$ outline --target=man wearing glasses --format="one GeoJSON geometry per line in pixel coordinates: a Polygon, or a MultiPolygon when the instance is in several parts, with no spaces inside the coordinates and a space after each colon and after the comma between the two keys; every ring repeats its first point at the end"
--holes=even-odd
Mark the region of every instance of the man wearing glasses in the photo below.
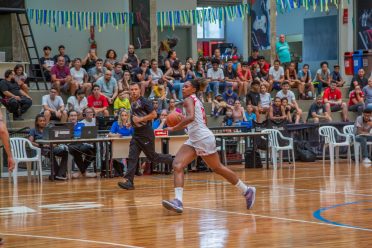
{"type": "Polygon", "coordinates": [[[50,90],[50,94],[42,96],[42,113],[45,117],[46,119],[46,123],[49,123],[51,119],[52,120],[57,121],[66,122],[67,118],[67,111],[65,110],[65,106],[62,97],[58,95],[57,89],[54,85],[50,90]]]}

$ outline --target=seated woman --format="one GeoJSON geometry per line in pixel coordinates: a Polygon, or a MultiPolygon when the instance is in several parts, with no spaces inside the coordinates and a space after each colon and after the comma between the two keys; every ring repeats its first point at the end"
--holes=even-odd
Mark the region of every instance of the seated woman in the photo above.
{"type": "Polygon", "coordinates": [[[247,121],[245,114],[245,111],[241,104],[239,100],[236,100],[232,109],[232,115],[234,123],[234,124],[238,124],[244,121],[244,122],[248,122],[247,121]]]}
{"type": "Polygon", "coordinates": [[[286,115],[284,107],[282,105],[281,99],[278,97],[276,97],[273,104],[271,104],[269,112],[269,120],[276,123],[281,122],[287,120],[287,115],[286,115]]]}
{"type": "Polygon", "coordinates": [[[153,122],[152,126],[154,130],[157,129],[163,129],[167,127],[166,123],[166,119],[168,115],[168,111],[165,109],[163,109],[160,114],[159,118],[155,119],[153,122]]]}
{"type": "MultiPolygon", "coordinates": [[[[64,145],[61,145],[53,147],[53,155],[61,158],[61,161],[59,165],[58,163],[55,157],[54,157],[53,161],[54,171],[54,179],[59,180],[65,180],[67,179],[66,175],[68,158],[68,152],[64,145]]],[[[39,144],[35,142],[38,139],[42,139],[43,137],[44,128],[46,127],[46,120],[43,114],[38,114],[35,119],[35,128],[31,129],[28,138],[34,146],[39,147],[41,146],[39,144]]],[[[46,157],[50,157],[50,147],[43,146],[45,147],[42,149],[43,153],[42,155],[46,157]]],[[[52,180],[51,176],[50,176],[49,180],[52,180]]]]}
{"type": "Polygon", "coordinates": [[[76,91],[74,96],[70,96],[67,101],[67,110],[70,111],[74,110],[75,111],[78,113],[78,120],[80,120],[84,118],[83,115],[84,109],[88,107],[88,102],[86,96],[85,98],[85,93],[83,89],[80,89],[76,91]]]}
{"type": "Polygon", "coordinates": [[[176,100],[174,99],[170,99],[169,103],[168,112],[170,113],[174,111],[179,112],[177,113],[182,113],[182,110],[176,107],[176,100]]]}
{"type": "Polygon", "coordinates": [[[29,94],[29,88],[26,83],[28,75],[24,72],[24,67],[22,64],[18,64],[14,67],[14,71],[15,75],[14,80],[16,81],[20,88],[22,90],[27,94],[29,94]]]}
{"type": "Polygon", "coordinates": [[[130,116],[128,111],[124,110],[119,111],[118,120],[114,122],[110,130],[110,133],[107,135],[110,137],[116,137],[131,136],[133,133],[133,129],[130,124],[130,116]]]}
{"type": "Polygon", "coordinates": [[[173,64],[171,68],[164,74],[163,79],[166,82],[169,89],[172,95],[173,99],[177,100],[175,101],[180,101],[183,97],[182,95],[183,81],[185,77],[184,70],[182,70],[182,65],[177,59],[173,64]],[[177,97],[176,92],[178,92],[178,96],[177,97]]]}

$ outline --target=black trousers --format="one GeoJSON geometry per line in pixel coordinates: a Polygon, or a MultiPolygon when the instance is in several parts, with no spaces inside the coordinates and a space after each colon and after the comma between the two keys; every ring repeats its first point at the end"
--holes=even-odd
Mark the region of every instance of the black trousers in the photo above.
{"type": "Polygon", "coordinates": [[[129,149],[129,156],[127,161],[128,165],[127,173],[124,177],[133,183],[134,178],[137,167],[140,154],[143,151],[148,159],[155,164],[160,163],[164,163],[170,165],[172,164],[173,160],[172,156],[168,154],[159,154],[155,152],[155,137],[152,130],[149,133],[141,135],[135,133],[132,138],[129,149]]]}
{"type": "Polygon", "coordinates": [[[79,169],[82,174],[86,172],[86,170],[91,163],[95,161],[96,153],[96,151],[94,145],[86,143],[81,143],[83,144],[73,144],[69,145],[69,151],[70,153],[73,157],[75,162],[79,169]],[[84,154],[85,158],[83,160],[83,156],[84,154]]]}
{"type": "Polygon", "coordinates": [[[32,100],[24,96],[23,95],[19,101],[13,98],[8,101],[5,105],[9,112],[13,114],[13,115],[17,117],[21,114],[25,113],[32,105],[32,100]]]}
{"type": "Polygon", "coordinates": [[[63,149],[65,148],[58,146],[53,148],[53,155],[61,158],[60,164],[58,166],[58,162],[57,162],[55,157],[54,156],[53,162],[54,162],[53,164],[54,168],[55,176],[59,176],[62,177],[66,176],[68,159],[68,153],[67,149],[63,149]]]}

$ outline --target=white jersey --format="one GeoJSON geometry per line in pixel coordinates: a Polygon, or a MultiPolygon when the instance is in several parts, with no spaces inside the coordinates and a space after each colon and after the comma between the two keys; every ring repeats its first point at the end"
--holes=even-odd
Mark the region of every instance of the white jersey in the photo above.
{"type": "Polygon", "coordinates": [[[189,140],[192,142],[196,142],[204,139],[211,136],[214,137],[213,133],[210,131],[206,125],[206,118],[205,111],[203,105],[199,99],[198,99],[194,94],[189,97],[194,100],[195,112],[195,117],[194,121],[187,125],[187,132],[189,136],[189,140]]]}

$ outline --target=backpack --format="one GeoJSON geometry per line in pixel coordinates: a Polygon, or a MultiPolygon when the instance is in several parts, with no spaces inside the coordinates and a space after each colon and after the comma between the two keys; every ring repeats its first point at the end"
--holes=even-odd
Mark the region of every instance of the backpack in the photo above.
{"type": "Polygon", "coordinates": [[[313,150],[308,142],[304,141],[299,141],[295,142],[295,154],[297,159],[304,162],[312,162],[316,161],[317,157],[315,152],[313,150]]]}

